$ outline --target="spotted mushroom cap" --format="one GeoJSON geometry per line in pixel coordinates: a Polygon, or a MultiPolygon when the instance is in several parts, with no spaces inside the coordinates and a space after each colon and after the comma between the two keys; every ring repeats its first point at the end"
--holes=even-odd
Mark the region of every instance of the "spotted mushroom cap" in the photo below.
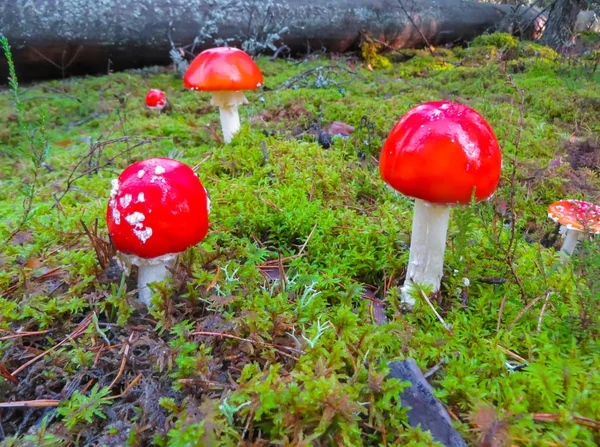
{"type": "Polygon", "coordinates": [[[150,89],[147,94],[145,99],[147,107],[154,109],[161,109],[165,107],[167,101],[166,96],[161,90],[157,89],[150,89]]]}
{"type": "Polygon", "coordinates": [[[191,62],[184,76],[184,86],[188,89],[203,91],[232,91],[253,90],[259,88],[263,85],[263,76],[259,68],[249,55],[240,49],[228,47],[219,47],[203,51],[191,62]]]}
{"type": "Polygon", "coordinates": [[[548,211],[548,216],[556,222],[558,222],[570,230],[575,230],[586,231],[597,234],[600,233],[600,207],[594,204],[588,202],[577,200],[564,200],[556,202],[549,206],[548,211]]]}
{"type": "Polygon", "coordinates": [[[407,112],[396,124],[391,131],[382,149],[380,159],[380,172],[384,181],[402,194],[432,203],[448,205],[457,203],[468,204],[471,200],[474,189],[476,201],[487,199],[495,191],[501,175],[502,155],[494,132],[484,118],[476,111],[461,104],[444,101],[437,101],[420,104],[407,112]]]}
{"type": "Polygon", "coordinates": [[[198,177],[191,168],[184,164],[168,158],[155,158],[136,162],[125,169],[117,179],[113,180],[107,211],[107,223],[109,233],[115,246],[120,252],[144,258],[154,258],[165,255],[179,253],[198,243],[205,237],[208,227],[208,200],[206,191],[198,177]]]}

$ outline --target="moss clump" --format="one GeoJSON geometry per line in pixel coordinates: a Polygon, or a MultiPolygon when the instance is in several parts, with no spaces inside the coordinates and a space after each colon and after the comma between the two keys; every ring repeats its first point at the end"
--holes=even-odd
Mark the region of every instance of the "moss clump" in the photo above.
{"type": "Polygon", "coordinates": [[[465,63],[471,65],[491,61],[495,61],[499,58],[506,61],[514,61],[523,58],[536,58],[536,60],[553,61],[557,60],[559,56],[554,49],[528,41],[523,41],[507,33],[496,33],[487,35],[480,36],[473,40],[471,46],[463,52],[465,63]]]}
{"type": "Polygon", "coordinates": [[[370,39],[365,38],[364,42],[361,47],[361,55],[365,61],[368,65],[375,69],[388,69],[392,67],[392,63],[387,57],[383,56],[379,53],[383,46],[380,44],[370,39]]]}
{"type": "Polygon", "coordinates": [[[492,47],[503,50],[509,50],[507,49],[517,48],[519,40],[510,34],[506,33],[494,33],[490,34],[479,36],[472,41],[472,47],[492,47]]]}
{"type": "Polygon", "coordinates": [[[541,45],[531,42],[520,42],[519,54],[523,57],[534,57],[551,61],[556,60],[559,56],[555,50],[550,47],[541,45]]]}
{"type": "Polygon", "coordinates": [[[584,31],[580,33],[579,34],[580,37],[584,42],[589,43],[600,43],[600,32],[588,31],[584,31]]]}

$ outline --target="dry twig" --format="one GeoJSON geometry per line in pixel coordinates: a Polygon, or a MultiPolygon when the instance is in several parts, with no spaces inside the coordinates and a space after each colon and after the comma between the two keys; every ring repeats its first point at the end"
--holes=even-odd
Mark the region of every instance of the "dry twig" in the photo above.
{"type": "Polygon", "coordinates": [[[448,325],[437,311],[423,290],[421,290],[421,294],[431,308],[438,319],[449,333],[452,334],[451,327],[452,326],[448,325]]]}
{"type": "MultiPolygon", "coordinates": [[[[294,348],[282,345],[265,342],[239,337],[231,334],[215,332],[203,331],[198,331],[188,334],[191,336],[201,335],[204,336],[211,336],[228,338],[260,345],[266,346],[274,349],[284,355],[290,356],[284,352],[281,352],[281,350],[286,350],[302,355],[306,353],[301,350],[294,348]]],[[[295,360],[299,360],[293,356],[295,360]]]]}
{"type": "Polygon", "coordinates": [[[15,376],[34,363],[49,353],[55,350],[67,342],[74,339],[82,334],[92,321],[92,314],[90,314],[80,322],[75,331],[74,331],[66,337],[60,342],[58,344],[43,352],[15,370],[12,374],[12,376],[15,376]]]}

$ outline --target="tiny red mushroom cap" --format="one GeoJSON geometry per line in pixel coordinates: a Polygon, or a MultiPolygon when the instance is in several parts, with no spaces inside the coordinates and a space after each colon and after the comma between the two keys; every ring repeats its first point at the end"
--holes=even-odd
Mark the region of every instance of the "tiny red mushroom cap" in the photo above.
{"type": "Polygon", "coordinates": [[[166,98],[165,94],[161,90],[155,89],[150,89],[147,94],[145,99],[147,107],[154,108],[163,108],[166,104],[166,98]]]}
{"type": "Polygon", "coordinates": [[[206,50],[199,54],[190,64],[184,76],[184,86],[188,89],[203,91],[230,91],[253,90],[259,88],[263,85],[263,76],[259,68],[249,55],[243,51],[235,48],[225,47],[219,47],[206,50]]]}
{"type": "Polygon", "coordinates": [[[499,182],[502,162],[501,153],[495,134],[489,125],[481,115],[469,107],[451,102],[440,101],[425,103],[413,108],[401,118],[392,130],[383,147],[380,158],[380,171],[383,178],[390,186],[407,196],[438,204],[470,203],[475,188],[476,201],[484,200],[493,194],[499,182]]]}
{"type": "Polygon", "coordinates": [[[556,202],[549,206],[548,211],[548,216],[555,221],[567,227],[567,229],[585,231],[592,233],[600,233],[600,207],[594,204],[588,202],[576,200],[565,200],[556,202]]]}
{"type": "Polygon", "coordinates": [[[115,246],[120,252],[144,258],[154,258],[165,255],[179,253],[198,243],[205,237],[208,227],[208,202],[206,191],[199,179],[190,167],[175,160],[164,158],[153,158],[134,163],[123,171],[118,179],[114,180],[107,211],[107,221],[109,233],[115,246]]]}

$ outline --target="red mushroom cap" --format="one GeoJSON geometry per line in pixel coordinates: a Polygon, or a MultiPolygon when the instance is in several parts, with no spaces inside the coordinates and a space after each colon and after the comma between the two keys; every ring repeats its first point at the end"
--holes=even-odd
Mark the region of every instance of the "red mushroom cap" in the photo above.
{"type": "Polygon", "coordinates": [[[160,90],[156,89],[152,89],[148,91],[145,99],[146,105],[150,108],[156,108],[163,109],[167,102],[165,94],[160,90]]]}
{"type": "Polygon", "coordinates": [[[191,168],[184,164],[168,158],[154,158],[137,162],[131,165],[122,172],[118,179],[114,180],[110,198],[107,209],[107,222],[109,233],[116,248],[122,253],[135,255],[142,258],[154,258],[162,255],[179,253],[201,241],[207,233],[208,223],[207,193],[201,182],[191,168]]]}
{"type": "Polygon", "coordinates": [[[600,207],[594,204],[588,202],[576,200],[565,200],[556,202],[549,206],[548,211],[548,216],[555,221],[565,226],[569,229],[573,229],[583,231],[587,231],[591,233],[600,233],[600,207]]]}
{"type": "Polygon", "coordinates": [[[425,103],[415,107],[403,116],[393,128],[382,149],[380,160],[380,172],[385,182],[403,194],[437,204],[470,203],[474,187],[476,201],[485,200],[494,192],[499,182],[502,162],[500,149],[494,132],[482,116],[471,108],[457,103],[440,101],[425,103]]]}
{"type": "Polygon", "coordinates": [[[189,89],[204,91],[229,91],[252,90],[259,88],[263,83],[263,76],[260,70],[250,56],[243,51],[235,48],[225,47],[220,47],[203,51],[191,62],[184,76],[184,86],[189,89]]]}

